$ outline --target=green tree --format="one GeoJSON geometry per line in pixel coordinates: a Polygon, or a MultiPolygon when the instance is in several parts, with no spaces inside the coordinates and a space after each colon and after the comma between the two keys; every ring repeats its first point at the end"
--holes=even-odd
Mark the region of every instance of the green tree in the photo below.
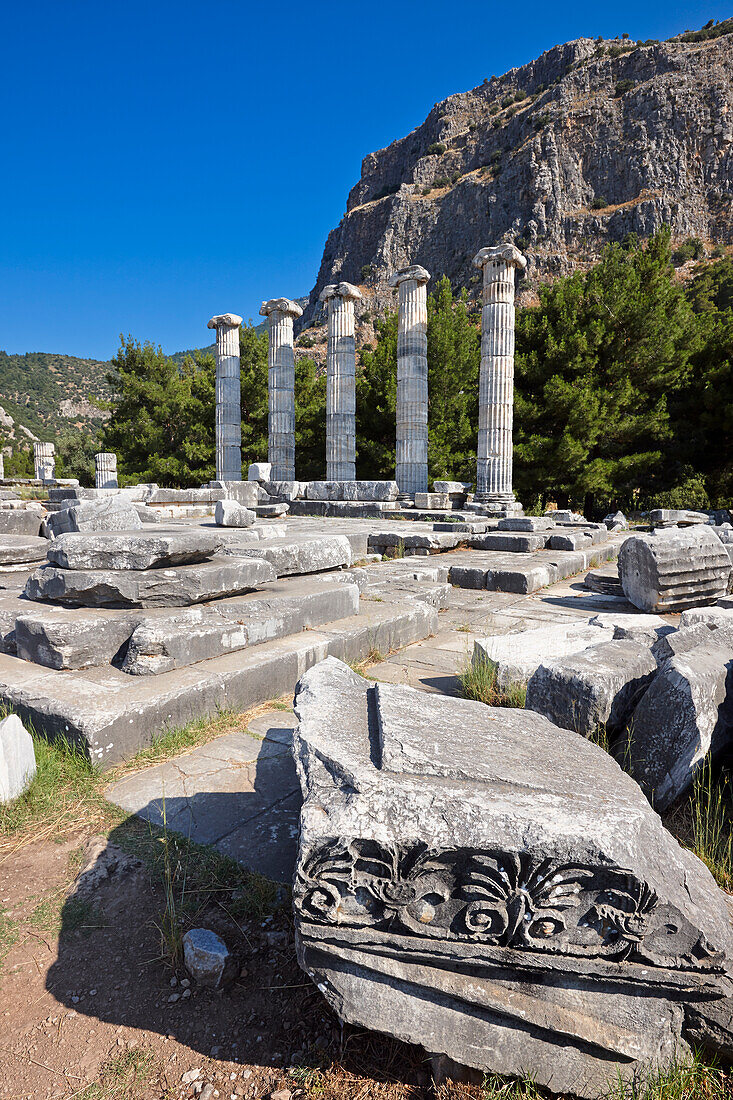
{"type": "Polygon", "coordinates": [[[668,458],[675,453],[669,405],[685,385],[690,373],[690,358],[699,343],[698,329],[683,289],[672,278],[669,230],[661,230],[644,245],[633,239],[606,247],[600,263],[586,273],[576,273],[540,290],[540,305],[520,311],[517,322],[515,421],[515,482],[520,496],[552,495],[562,504],[572,501],[591,514],[596,504],[629,506],[637,493],[670,488],[668,458]]]}
{"type": "Polygon", "coordinates": [[[296,360],[295,371],[296,435],[295,459],[296,463],[296,477],[301,480],[317,480],[324,476],[325,468],[326,380],[324,372],[319,372],[314,361],[304,356],[296,360]]]}
{"type": "Polygon", "coordinates": [[[148,341],[142,344],[130,337],[121,339],[121,346],[112,364],[108,380],[114,391],[111,414],[102,431],[103,449],[117,453],[120,475],[127,480],[152,481],[175,487],[203,483],[214,476],[214,387],[215,365],[213,356],[204,354],[186,357],[180,366],[148,341]]]}
{"type": "Polygon", "coordinates": [[[82,486],[93,487],[95,483],[95,456],[101,449],[100,439],[98,435],[72,428],[66,428],[57,435],[55,444],[56,456],[56,476],[78,478],[82,486]]]}
{"type": "MultiPolygon", "coordinates": [[[[266,331],[258,331],[251,321],[240,328],[241,411],[242,421],[242,464],[245,471],[249,463],[265,461],[268,449],[268,349],[269,339],[266,331]]],[[[211,430],[213,434],[214,423],[212,410],[211,430]]]]}
{"type": "Polygon", "coordinates": [[[357,470],[359,478],[378,479],[394,477],[397,352],[397,314],[391,311],[375,323],[377,342],[373,350],[366,349],[361,352],[359,369],[356,378],[356,406],[357,470]]]}
{"type": "Polygon", "coordinates": [[[471,482],[475,480],[478,425],[478,385],[480,362],[480,339],[479,322],[470,317],[466,290],[454,295],[448,278],[444,275],[435,285],[428,299],[429,472],[431,479],[445,479],[471,482]]]}

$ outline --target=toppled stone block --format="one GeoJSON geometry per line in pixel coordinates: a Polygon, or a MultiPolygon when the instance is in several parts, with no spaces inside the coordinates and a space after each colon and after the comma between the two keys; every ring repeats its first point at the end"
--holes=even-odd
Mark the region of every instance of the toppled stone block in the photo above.
{"type": "Polygon", "coordinates": [[[526,532],[538,532],[551,531],[555,525],[553,520],[549,517],[525,516],[519,517],[509,517],[501,519],[498,524],[498,530],[503,531],[526,532]]]}
{"type": "Polygon", "coordinates": [[[544,518],[552,520],[556,524],[574,525],[588,523],[582,514],[566,509],[555,509],[545,512],[544,518]]]}
{"type": "Polygon", "coordinates": [[[439,494],[466,495],[471,492],[472,487],[472,483],[461,483],[456,481],[436,480],[433,484],[434,492],[439,494]]]}
{"type": "Polygon", "coordinates": [[[250,509],[233,500],[228,499],[216,502],[214,515],[217,526],[245,528],[252,526],[256,519],[256,513],[250,509]]]}
{"type": "Polygon", "coordinates": [[[223,557],[201,564],[143,571],[121,570],[69,570],[50,565],[41,566],[27,581],[24,594],[31,600],[47,600],[70,606],[95,607],[166,607],[185,606],[251,591],[275,578],[275,573],[271,565],[258,555],[246,559],[223,557]]]}
{"type": "Polygon", "coordinates": [[[624,530],[628,529],[628,522],[623,512],[618,511],[614,514],[610,514],[605,517],[603,521],[608,530],[624,530]]]}
{"type": "Polygon", "coordinates": [[[257,543],[253,546],[236,545],[230,544],[225,548],[227,554],[251,558],[261,558],[270,563],[279,577],[293,575],[302,575],[350,566],[352,562],[351,547],[347,536],[329,536],[321,538],[304,538],[300,540],[275,539],[257,543]]]}
{"type": "Polygon", "coordinates": [[[671,632],[675,629],[660,616],[640,613],[615,613],[600,615],[593,618],[591,622],[598,625],[610,626],[613,630],[613,640],[632,640],[650,647],[663,635],[671,632]]]}
{"type": "Polygon", "coordinates": [[[219,499],[227,499],[234,500],[239,504],[246,507],[253,508],[260,502],[267,499],[267,495],[263,487],[256,481],[214,481],[209,484],[212,489],[223,490],[219,499]]]}
{"type": "Polygon", "coordinates": [[[153,524],[162,522],[160,514],[155,510],[141,503],[133,502],[133,506],[137,512],[138,516],[143,524],[153,524]]]}
{"type": "Polygon", "coordinates": [[[636,785],[603,750],[527,711],[499,709],[386,684],[372,685],[332,658],[307,671],[297,688],[294,754],[304,797],[293,898],[298,961],[343,1021],[388,1033],[485,1072],[524,1076],[555,1092],[596,1099],[621,1081],[630,1085],[685,1055],[686,1009],[727,996],[733,939],[727,902],[706,867],[665,830],[636,785]]]}
{"type": "Polygon", "coordinates": [[[279,502],[288,502],[293,500],[305,498],[306,484],[296,481],[265,481],[263,487],[270,497],[279,498],[279,502]]]}
{"type": "Polygon", "coordinates": [[[733,625],[733,604],[691,608],[682,612],[679,624],[680,628],[691,626],[702,622],[719,626],[733,625]]]}
{"type": "Polygon", "coordinates": [[[0,534],[0,566],[30,563],[44,560],[49,546],[48,540],[38,536],[26,535],[0,534]]]}
{"type": "Polygon", "coordinates": [[[672,529],[649,535],[633,535],[626,539],[619,552],[618,567],[623,590],[628,600],[642,611],[661,613],[679,611],[696,606],[713,603],[727,593],[731,569],[731,561],[723,545],[708,526],[697,526],[682,530],[672,529]]]}
{"type": "Polygon", "coordinates": [[[199,563],[208,560],[222,547],[222,542],[215,532],[194,528],[170,534],[124,534],[106,533],[94,534],[68,533],[60,535],[48,548],[48,561],[65,569],[86,570],[143,570],[199,563]]]}
{"type": "Polygon", "coordinates": [[[42,516],[41,505],[36,506],[38,507],[13,510],[0,510],[0,535],[27,536],[38,537],[41,530],[42,516]]]}
{"type": "Polygon", "coordinates": [[[593,544],[594,540],[590,532],[577,531],[572,533],[552,534],[547,541],[547,548],[553,550],[572,551],[586,548],[593,544]]]}
{"type": "Polygon", "coordinates": [[[414,503],[416,508],[446,510],[452,509],[453,503],[450,495],[446,493],[432,492],[416,492],[414,495],[414,503]]]}
{"type": "Polygon", "coordinates": [[[114,495],[95,500],[85,500],[49,515],[46,519],[46,526],[51,536],[56,537],[67,532],[126,531],[132,531],[142,528],[142,522],[134,505],[122,496],[116,493],[114,495]]]}
{"type": "Polygon", "coordinates": [[[57,670],[88,668],[111,662],[127,643],[139,618],[129,613],[103,611],[99,609],[85,614],[76,609],[72,612],[67,608],[45,607],[33,613],[18,616],[15,621],[15,641],[17,656],[24,660],[57,670]]]}
{"type": "Polygon", "coordinates": [[[220,988],[226,981],[228,977],[233,977],[233,959],[224,942],[217,934],[210,930],[201,928],[195,928],[188,931],[183,938],[184,963],[190,975],[199,985],[210,988],[220,988]]]}
{"type": "Polygon", "coordinates": [[[17,715],[12,714],[0,721],[0,803],[5,803],[13,800],[21,795],[32,781],[36,773],[36,763],[32,738],[17,715]]]}
{"type": "Polygon", "coordinates": [[[278,518],[287,514],[289,510],[289,504],[284,502],[282,503],[258,504],[254,509],[255,516],[258,518],[278,518]]]}
{"type": "Polygon", "coordinates": [[[649,512],[649,521],[653,527],[689,526],[709,523],[709,517],[707,513],[680,509],[654,509],[649,512]]]}
{"type": "Polygon", "coordinates": [[[712,645],[730,649],[733,656],[733,622],[719,623],[712,621],[704,621],[688,626],[682,626],[677,630],[670,630],[655,641],[652,651],[659,665],[675,656],[686,653],[702,645],[712,645]]]}
{"type": "Polygon", "coordinates": [[[227,498],[226,483],[211,483],[208,487],[179,489],[169,488],[159,488],[150,493],[147,499],[148,504],[213,504],[217,501],[227,498]]]}
{"type": "Polygon", "coordinates": [[[624,593],[618,573],[612,574],[596,571],[589,571],[586,575],[583,581],[583,585],[590,590],[601,594],[615,596],[623,598],[624,593]]]}
{"type": "Polygon", "coordinates": [[[657,670],[657,665],[649,646],[633,641],[622,640],[606,642],[585,652],[541,664],[528,683],[525,708],[544,715],[560,727],[588,736],[601,726],[611,732],[619,731],[625,725],[639,700],[650,684],[657,670]]]}
{"type": "Polygon", "coordinates": [[[248,471],[247,480],[250,482],[269,481],[271,474],[272,464],[268,462],[252,463],[248,466],[248,471]]]}
{"type": "Polygon", "coordinates": [[[484,637],[475,639],[472,662],[475,667],[485,662],[496,670],[497,686],[504,689],[515,683],[526,683],[542,663],[550,659],[578,653],[596,645],[613,639],[613,628],[601,625],[595,618],[573,623],[558,623],[515,633],[484,637]]]}
{"type": "Polygon", "coordinates": [[[715,755],[730,743],[733,723],[733,649],[729,644],[722,647],[712,640],[667,659],[634,712],[628,755],[628,769],[659,811],[663,811],[692,784],[695,774],[709,752],[715,755]]]}
{"type": "Polygon", "coordinates": [[[353,481],[314,481],[307,483],[306,495],[308,500],[325,501],[355,501],[382,502],[397,501],[399,490],[396,481],[358,480],[353,481]]]}

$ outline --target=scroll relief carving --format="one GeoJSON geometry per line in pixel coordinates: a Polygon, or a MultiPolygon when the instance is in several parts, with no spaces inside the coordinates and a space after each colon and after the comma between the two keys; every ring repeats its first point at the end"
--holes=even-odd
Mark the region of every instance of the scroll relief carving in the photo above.
{"type": "Polygon", "coordinates": [[[525,853],[456,849],[436,851],[421,843],[403,847],[359,839],[335,839],[311,854],[298,870],[294,900],[297,914],[305,921],[351,927],[370,927],[393,934],[410,934],[437,939],[617,961],[630,958],[669,968],[714,969],[718,957],[700,934],[674,907],[661,903],[654,891],[626,870],[559,862],[525,853]]]}

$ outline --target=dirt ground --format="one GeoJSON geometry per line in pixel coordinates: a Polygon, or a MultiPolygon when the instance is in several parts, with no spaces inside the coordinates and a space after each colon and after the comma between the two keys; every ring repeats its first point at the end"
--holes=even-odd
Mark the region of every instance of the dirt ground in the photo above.
{"type": "MultiPolygon", "coordinates": [[[[343,1027],[297,965],[287,898],[275,899],[274,914],[247,918],[234,916],[232,899],[226,894],[195,914],[196,922],[218,931],[238,958],[239,977],[230,989],[220,992],[182,986],[183,968],[175,972],[161,956],[160,925],[165,908],[165,881],[143,864],[110,876],[81,901],[68,900],[68,890],[85,858],[86,834],[31,843],[0,863],[0,1040],[0,1097],[4,1100],[105,1100],[113,1097],[158,1098],[192,1097],[251,1098],[288,1096],[416,1098],[436,1096],[426,1060],[414,1049],[373,1034],[343,1027]]],[[[467,1097],[481,1093],[469,1086],[452,1086],[438,1094],[467,1097]]]]}

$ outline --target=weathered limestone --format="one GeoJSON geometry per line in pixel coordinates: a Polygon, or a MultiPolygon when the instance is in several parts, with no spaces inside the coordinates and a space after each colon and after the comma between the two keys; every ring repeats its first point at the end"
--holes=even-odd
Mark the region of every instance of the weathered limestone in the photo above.
{"type": "Polygon", "coordinates": [[[326,286],[321,293],[320,300],[327,303],[328,313],[326,421],[326,479],[330,481],[349,481],[355,479],[356,424],[355,417],[355,331],[354,302],[362,298],[361,292],[352,284],[342,282],[326,286]]]}
{"type": "Polygon", "coordinates": [[[733,942],[727,900],[704,865],[666,831],[635,783],[604,750],[527,711],[494,708],[383,683],[373,685],[330,658],[306,673],[297,689],[294,754],[304,797],[294,889],[296,943],[300,964],[343,1020],[391,1034],[479,1070],[530,1078],[553,1092],[595,1098],[685,1056],[687,1012],[705,998],[722,1001],[729,991],[733,942]]]}
{"type": "Polygon", "coordinates": [[[226,982],[227,976],[234,977],[235,962],[222,939],[210,929],[195,928],[188,931],[183,937],[184,962],[187,970],[197,984],[204,987],[219,988],[226,982]]]}
{"type": "Polygon", "coordinates": [[[604,727],[610,734],[622,728],[656,673],[657,665],[649,645],[631,640],[616,640],[606,642],[580,653],[543,662],[529,680],[525,707],[543,715],[562,728],[587,736],[604,727]]]}
{"type": "Polygon", "coordinates": [[[74,570],[45,565],[34,572],[26,583],[25,594],[30,600],[47,600],[71,606],[94,607],[173,607],[186,606],[247,592],[274,579],[275,573],[271,565],[260,558],[241,558],[219,557],[214,560],[195,565],[137,571],[129,570],[74,570]]]}
{"type": "Polygon", "coordinates": [[[48,531],[53,538],[66,532],[127,531],[142,529],[142,521],[133,503],[121,496],[112,496],[95,500],[86,500],[57,512],[49,514],[45,520],[48,531]]]}
{"type": "Polygon", "coordinates": [[[100,452],[95,455],[95,487],[99,489],[102,488],[118,488],[117,469],[117,455],[109,452],[100,452]]]}
{"type": "Polygon", "coordinates": [[[731,571],[731,561],[723,544],[709,527],[700,525],[681,529],[662,530],[651,535],[633,535],[626,539],[619,553],[619,573],[624,593],[629,601],[641,610],[649,612],[667,613],[712,603],[726,595],[731,571]]]}
{"type": "Polygon", "coordinates": [[[398,288],[397,376],[396,391],[396,468],[395,479],[403,496],[413,496],[417,492],[428,492],[428,384],[427,361],[427,296],[426,285],[431,276],[421,265],[412,265],[398,272],[389,279],[390,286],[398,288]]]}
{"type": "Polygon", "coordinates": [[[653,527],[689,526],[709,523],[709,517],[706,513],[681,509],[654,509],[649,514],[649,521],[653,527]]]}
{"type": "Polygon", "coordinates": [[[12,714],[0,721],[0,803],[8,802],[18,797],[29,785],[36,773],[36,763],[32,738],[17,715],[12,714]]]}
{"type": "Polygon", "coordinates": [[[226,499],[217,502],[215,506],[215,521],[218,526],[244,528],[252,526],[256,518],[255,512],[233,500],[226,499]]]}
{"type": "Polygon", "coordinates": [[[50,481],[55,479],[55,449],[53,444],[45,442],[37,442],[33,444],[34,450],[34,460],[35,478],[44,481],[50,481]]]}
{"type": "Polygon", "coordinates": [[[269,481],[271,477],[272,467],[271,463],[267,462],[265,463],[251,463],[248,468],[248,475],[247,479],[249,482],[256,481],[269,481]]]}
{"type": "Polygon", "coordinates": [[[15,510],[0,510],[0,535],[20,536],[25,535],[38,537],[42,521],[41,505],[15,510]]]}
{"type": "Polygon", "coordinates": [[[350,481],[312,481],[305,484],[306,496],[308,500],[317,501],[355,501],[390,502],[398,500],[399,488],[396,481],[358,480],[351,479],[350,481]]]}
{"type": "Polygon", "coordinates": [[[128,569],[137,571],[199,563],[205,561],[222,548],[223,542],[215,532],[196,529],[167,534],[63,533],[48,546],[48,561],[65,569],[84,570],[121,570],[128,569]]]}
{"type": "Polygon", "coordinates": [[[515,288],[514,268],[526,268],[526,259],[513,244],[499,246],[481,249],[472,262],[483,272],[482,334],[479,391],[479,420],[476,500],[500,506],[515,504],[512,488],[512,452],[515,316],[514,302],[515,288]]]}
{"type": "MultiPolygon", "coordinates": [[[[695,774],[709,752],[715,755],[730,744],[733,731],[733,648],[727,630],[709,631],[710,640],[671,657],[663,662],[658,674],[634,711],[628,754],[628,769],[659,811],[667,809],[675,799],[692,785],[695,774]],[[728,636],[716,639],[715,634],[728,636]]],[[[673,633],[662,641],[673,641],[673,633]]]]}
{"type": "Polygon", "coordinates": [[[239,331],[243,318],[233,314],[224,314],[210,318],[208,328],[216,330],[216,480],[240,481],[242,476],[241,463],[241,409],[239,331]]]}
{"type": "Polygon", "coordinates": [[[226,548],[227,554],[243,557],[261,558],[272,565],[278,577],[307,574],[341,568],[350,567],[352,560],[351,548],[348,537],[341,535],[302,539],[296,541],[285,538],[269,540],[263,543],[258,542],[251,546],[230,544],[226,548]]]}
{"type": "Polygon", "coordinates": [[[294,320],[302,315],[302,309],[297,303],[286,298],[276,298],[263,303],[259,313],[268,318],[269,332],[268,373],[268,395],[269,405],[268,428],[268,461],[271,466],[270,481],[293,481],[295,477],[295,373],[293,327],[294,320]]]}
{"type": "Polygon", "coordinates": [[[604,642],[613,640],[613,627],[601,625],[596,617],[574,623],[564,622],[519,632],[479,638],[475,639],[472,663],[474,667],[486,664],[496,670],[497,687],[504,689],[515,683],[526,683],[542,663],[551,659],[576,654],[604,642]]]}
{"type": "Polygon", "coordinates": [[[49,544],[47,540],[38,536],[26,535],[0,534],[0,566],[14,565],[41,561],[45,559],[49,544]]]}

